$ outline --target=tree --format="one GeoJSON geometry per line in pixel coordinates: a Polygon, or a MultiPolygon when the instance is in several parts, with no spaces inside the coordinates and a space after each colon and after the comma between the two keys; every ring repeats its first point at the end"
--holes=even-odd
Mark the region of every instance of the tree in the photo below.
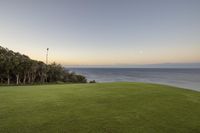
{"type": "Polygon", "coordinates": [[[46,77],[47,67],[43,62],[39,61],[38,63],[38,67],[37,71],[40,83],[44,83],[46,77]]]}
{"type": "Polygon", "coordinates": [[[11,72],[13,68],[13,59],[14,55],[13,57],[14,53],[14,52],[7,49],[6,48],[6,53],[4,55],[4,59],[5,59],[3,63],[3,67],[5,70],[5,71],[7,78],[7,83],[9,86],[10,82],[10,78],[11,72]]]}
{"type": "Polygon", "coordinates": [[[14,52],[6,48],[4,48],[0,46],[0,83],[3,84],[6,80],[8,85],[11,83],[16,83],[16,85],[18,85],[22,83],[25,84],[41,83],[48,82],[46,83],[55,82],[69,82],[84,83],[88,82],[84,76],[75,74],[76,73],[71,73],[59,64],[53,63],[49,65],[41,61],[31,60],[28,56],[20,54],[21,53],[15,52],[14,52]]]}

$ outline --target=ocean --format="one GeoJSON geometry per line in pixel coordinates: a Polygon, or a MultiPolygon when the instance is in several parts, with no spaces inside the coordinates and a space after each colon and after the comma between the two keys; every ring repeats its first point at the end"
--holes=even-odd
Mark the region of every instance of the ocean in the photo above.
{"type": "Polygon", "coordinates": [[[87,77],[88,81],[92,80],[96,80],[96,82],[142,82],[153,83],[164,84],[189,89],[200,91],[200,69],[177,69],[168,68],[170,69],[162,68],[66,68],[70,71],[72,71],[78,74],[81,74],[87,77]]]}

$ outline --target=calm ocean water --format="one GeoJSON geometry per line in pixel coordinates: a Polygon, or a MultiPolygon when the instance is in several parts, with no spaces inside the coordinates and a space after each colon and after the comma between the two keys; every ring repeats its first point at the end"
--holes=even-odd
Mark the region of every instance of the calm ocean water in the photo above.
{"type": "Polygon", "coordinates": [[[170,85],[185,88],[196,90],[200,91],[200,69],[176,69],[150,68],[66,68],[69,70],[86,76],[88,80],[95,80],[98,82],[114,82],[118,81],[139,82],[143,82],[156,83],[170,85]]]}

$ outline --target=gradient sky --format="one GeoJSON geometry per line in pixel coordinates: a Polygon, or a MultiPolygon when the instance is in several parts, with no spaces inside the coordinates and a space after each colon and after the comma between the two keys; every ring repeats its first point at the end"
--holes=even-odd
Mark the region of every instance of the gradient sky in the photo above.
{"type": "Polygon", "coordinates": [[[200,0],[0,0],[0,45],[25,54],[34,59],[45,61],[45,51],[47,47],[50,48],[49,54],[50,62],[55,61],[64,65],[115,65],[138,64],[176,63],[191,63],[200,62],[200,0]]]}

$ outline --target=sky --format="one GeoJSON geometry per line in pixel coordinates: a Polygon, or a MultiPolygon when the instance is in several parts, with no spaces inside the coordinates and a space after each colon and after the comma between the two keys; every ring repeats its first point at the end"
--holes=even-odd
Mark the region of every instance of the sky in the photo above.
{"type": "Polygon", "coordinates": [[[56,62],[68,66],[110,66],[121,66],[157,64],[200,63],[200,0],[0,0],[0,45],[10,49],[27,55],[33,59],[45,61],[46,48],[49,48],[49,62],[56,62]]]}

